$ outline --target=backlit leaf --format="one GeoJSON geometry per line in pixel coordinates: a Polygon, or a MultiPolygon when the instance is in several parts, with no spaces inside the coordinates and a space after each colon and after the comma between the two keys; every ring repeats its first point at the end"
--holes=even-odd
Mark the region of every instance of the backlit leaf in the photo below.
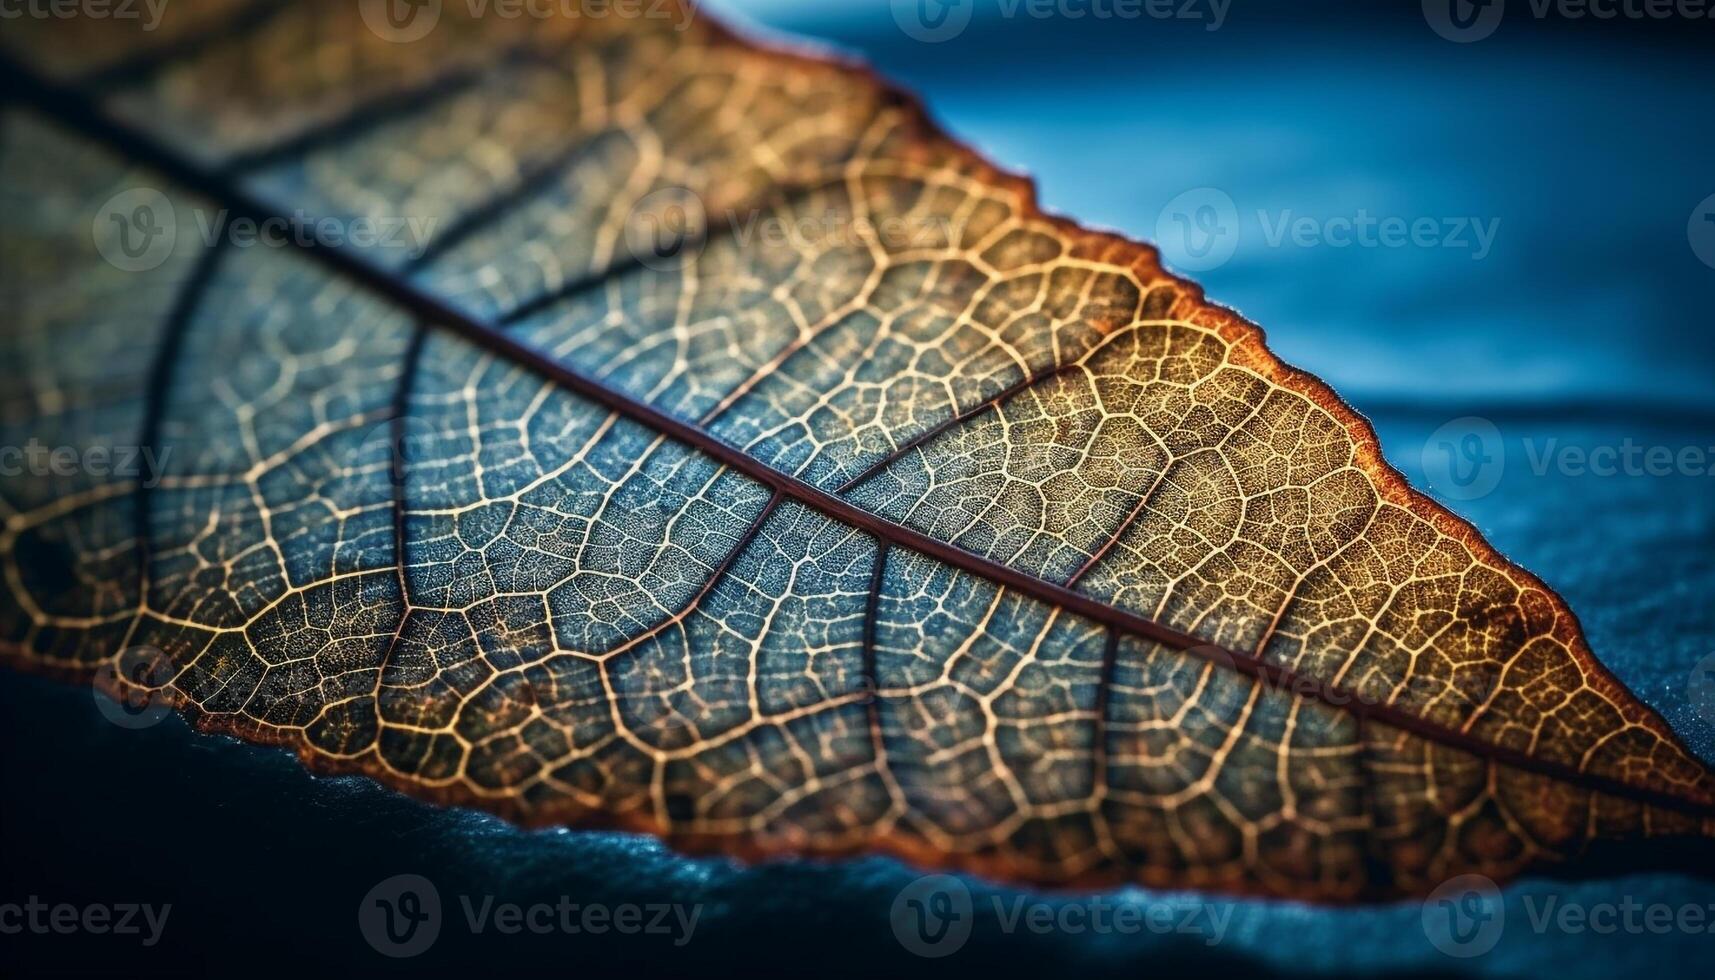
{"type": "Polygon", "coordinates": [[[1162,270],[1152,249],[1041,214],[1028,186],[940,134],[913,103],[849,66],[755,47],[676,3],[586,20],[482,17],[452,3],[414,40],[365,23],[366,3],[209,4],[147,37],[108,20],[9,25],[0,154],[6,323],[0,444],[19,449],[0,484],[0,655],[17,667],[164,697],[203,729],[291,747],[319,770],[364,773],[421,798],[485,808],[526,823],[619,826],[744,856],[878,852],[1047,885],[1131,882],[1329,899],[1424,891],[1462,871],[1504,877],[1606,838],[1715,832],[1715,778],[1593,658],[1563,601],[1386,467],[1369,426],[1319,382],[1278,362],[1255,329],[1162,270]]]}

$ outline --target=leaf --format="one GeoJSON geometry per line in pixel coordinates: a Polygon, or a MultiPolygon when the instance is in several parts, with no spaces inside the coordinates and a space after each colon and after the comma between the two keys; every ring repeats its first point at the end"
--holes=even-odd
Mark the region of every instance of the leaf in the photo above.
{"type": "Polygon", "coordinates": [[[754,47],[675,4],[661,17],[463,20],[457,3],[418,41],[388,40],[350,3],[220,7],[135,50],[104,21],[9,28],[3,144],[6,395],[3,443],[40,450],[4,479],[2,656],[15,667],[167,699],[202,729],[290,747],[318,770],[362,773],[427,800],[481,807],[525,823],[624,827],[739,856],[878,853],[1047,885],[1138,883],[1334,900],[1426,891],[1454,873],[1509,876],[1608,838],[1715,832],[1715,778],[1593,658],[1564,602],[1386,467],[1369,426],[1317,380],[1279,363],[1253,327],[1162,270],[1152,249],[1041,214],[1030,188],[939,133],[917,106],[854,68],[754,47]],[[359,218],[396,227],[394,240],[358,240],[359,218]]]}

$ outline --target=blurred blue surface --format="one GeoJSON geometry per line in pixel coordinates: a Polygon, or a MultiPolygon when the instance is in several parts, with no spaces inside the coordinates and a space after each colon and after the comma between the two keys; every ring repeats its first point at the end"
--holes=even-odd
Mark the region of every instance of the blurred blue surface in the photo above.
{"type": "MultiPolygon", "coordinates": [[[[1153,242],[1163,207],[1184,192],[1211,187],[1231,197],[1239,218],[1237,249],[1221,268],[1190,273],[1216,299],[1266,327],[1276,352],[1324,378],[1361,409],[1522,401],[1545,406],[1630,403],[1673,408],[1715,409],[1714,270],[1699,261],[1687,237],[1693,209],[1715,192],[1715,131],[1707,123],[1715,25],[1534,21],[1520,0],[1493,36],[1473,44],[1451,44],[1431,31],[1417,3],[1234,2],[1217,32],[1204,20],[1004,17],[1023,0],[962,0],[975,14],[962,34],[932,45],[907,37],[891,11],[930,0],[708,0],[703,7],[758,29],[828,44],[861,57],[924,98],[939,120],[1000,164],[1035,177],[1048,209],[1153,242]],[[1271,246],[1269,233],[1283,218],[1355,218],[1360,214],[1439,221],[1475,218],[1496,229],[1492,247],[1482,258],[1449,234],[1447,247],[1271,246]]],[[[1187,268],[1182,240],[1160,240],[1170,265],[1187,268]]]]}
{"type": "MultiPolygon", "coordinates": [[[[930,46],[905,36],[886,1],[711,0],[704,6],[855,51],[916,91],[951,129],[1003,164],[1036,175],[1049,209],[1153,239],[1165,205],[1188,190],[1215,188],[1233,200],[1238,234],[1230,262],[1192,274],[1218,300],[1264,326],[1281,357],[1322,377],[1375,421],[1389,459],[1570,600],[1599,655],[1706,758],[1715,758],[1715,714],[1692,703],[1691,671],[1715,646],[1715,477],[1702,474],[1584,476],[1559,450],[1638,446],[1715,451],[1715,270],[1700,262],[1688,237],[1694,208],[1715,191],[1715,134],[1708,125],[1710,26],[1530,23],[1518,2],[1493,38],[1459,46],[1434,35],[1416,4],[1235,4],[1218,32],[1201,22],[1002,18],[989,0],[960,37],[930,46]],[[1267,227],[1286,213],[1318,219],[1358,216],[1499,221],[1492,249],[1270,246],[1267,227]],[[1477,459],[1448,458],[1440,443],[1463,446],[1471,415],[1493,423],[1474,488],[1459,485],[1477,459]]],[[[428,875],[447,897],[463,890],[509,900],[680,901],[706,905],[696,939],[683,950],[607,937],[442,937],[436,956],[471,969],[686,971],[701,956],[700,972],[1124,974],[1134,976],[1250,971],[1599,977],[1708,971],[1715,935],[1537,932],[1530,921],[1545,900],[1715,906],[1710,878],[1648,872],[1567,883],[1534,878],[1505,890],[1505,931],[1493,952],[1464,960],[1443,955],[1426,939],[1419,902],[1335,910],[1281,903],[1239,902],[1222,943],[1178,935],[1001,934],[989,921],[949,960],[911,959],[888,928],[889,904],[914,873],[888,860],[740,868],[727,861],[688,859],[626,834],[527,833],[490,818],[418,805],[363,781],[314,779],[284,754],[191,735],[176,721],[135,733],[102,723],[85,692],[9,677],[0,686],[0,725],[8,745],[52,744],[52,753],[7,753],[5,865],[17,891],[66,886],[106,900],[156,867],[181,929],[168,929],[161,957],[96,951],[138,973],[193,965],[244,971],[413,968],[372,955],[354,928],[355,907],[369,885],[399,871],[428,875]],[[100,786],[65,785],[66,765],[104,772],[100,786]],[[46,838],[77,842],[44,860],[27,844],[46,838]],[[191,945],[188,936],[226,934],[229,946],[191,945]],[[284,934],[273,923],[291,920],[312,932],[284,934]],[[115,799],[131,819],[113,826],[115,799]]],[[[1118,901],[1188,909],[1198,897],[1128,891],[1118,901]]],[[[1196,263],[1180,242],[1167,241],[1169,264],[1196,263]]]]}

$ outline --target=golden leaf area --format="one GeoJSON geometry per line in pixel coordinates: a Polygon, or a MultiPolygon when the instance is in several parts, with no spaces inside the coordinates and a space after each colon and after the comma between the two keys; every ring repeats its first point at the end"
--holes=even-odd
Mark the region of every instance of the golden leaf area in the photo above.
{"type": "Polygon", "coordinates": [[[1594,839],[1715,833],[1715,777],[1594,659],[1565,603],[1385,465],[1369,425],[1317,380],[1278,362],[1257,330],[1161,269],[1154,249],[1042,214],[1030,186],[940,133],[917,105],[858,68],[757,46],[675,2],[644,16],[472,19],[454,2],[420,38],[367,22],[375,3],[195,4],[145,34],[116,21],[20,22],[4,34],[8,99],[0,120],[0,258],[6,302],[0,444],[150,449],[141,473],[89,466],[0,478],[0,657],[16,668],[168,699],[200,729],[291,748],[318,771],[365,774],[419,798],[485,809],[525,823],[646,830],[684,849],[754,857],[877,853],[1053,888],[1129,883],[1334,901],[1423,892],[1464,871],[1502,878],[1579,853],[1594,839]],[[272,216],[281,241],[241,241],[240,219],[272,216]],[[177,242],[148,269],[129,268],[137,250],[174,231],[177,242]]]}

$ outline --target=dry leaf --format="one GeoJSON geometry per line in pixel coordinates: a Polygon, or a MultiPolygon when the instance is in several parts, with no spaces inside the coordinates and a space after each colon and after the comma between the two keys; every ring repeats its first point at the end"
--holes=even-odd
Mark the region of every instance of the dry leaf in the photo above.
{"type": "Polygon", "coordinates": [[[753,46],[674,3],[641,17],[464,20],[454,3],[415,41],[364,22],[374,3],[226,4],[145,37],[106,20],[8,27],[0,248],[8,310],[2,443],[48,451],[0,480],[0,651],[11,665],[167,699],[203,729],[291,747],[318,770],[363,773],[425,799],[481,807],[526,823],[616,826],[657,833],[681,846],[751,856],[877,852],[1046,885],[1134,883],[1328,899],[1420,892],[1462,871],[1504,877],[1606,838],[1715,831],[1715,778],[1593,658],[1564,602],[1386,467],[1369,426],[1318,381],[1277,361],[1254,328],[1162,270],[1152,249],[1041,214],[1029,188],[941,134],[915,104],[855,68],[753,46]]]}

